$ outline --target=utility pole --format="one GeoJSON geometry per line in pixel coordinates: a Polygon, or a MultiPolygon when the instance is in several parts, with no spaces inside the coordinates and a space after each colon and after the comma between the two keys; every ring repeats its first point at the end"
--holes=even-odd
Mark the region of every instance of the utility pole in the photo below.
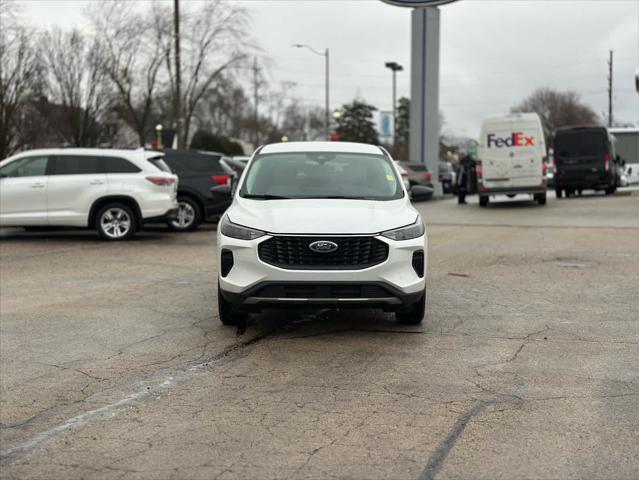
{"type": "Polygon", "coordinates": [[[329,94],[330,90],[329,81],[329,63],[330,65],[329,56],[329,48],[326,48],[325,51],[325,132],[326,140],[330,140],[330,107],[329,94]]]}
{"type": "Polygon", "coordinates": [[[181,90],[181,79],[180,56],[180,44],[179,21],[179,0],[174,0],[174,25],[175,47],[175,76],[176,80],[175,91],[175,118],[176,130],[177,148],[183,148],[184,139],[182,137],[182,133],[181,90]]]}
{"type": "Polygon", "coordinates": [[[309,50],[315,54],[321,56],[325,56],[325,132],[326,140],[330,140],[330,85],[329,81],[330,75],[329,76],[330,60],[330,53],[329,48],[325,48],[324,54],[308,45],[302,44],[293,44],[292,47],[297,48],[304,48],[309,50]]]}
{"type": "Polygon", "coordinates": [[[255,56],[253,65],[254,81],[254,147],[257,148],[259,141],[259,117],[258,113],[259,93],[258,91],[259,87],[259,69],[257,59],[255,56]]]}
{"type": "Polygon", "coordinates": [[[613,52],[611,49],[608,64],[609,68],[608,81],[608,100],[609,104],[608,119],[608,126],[611,127],[613,126],[613,52]]]}

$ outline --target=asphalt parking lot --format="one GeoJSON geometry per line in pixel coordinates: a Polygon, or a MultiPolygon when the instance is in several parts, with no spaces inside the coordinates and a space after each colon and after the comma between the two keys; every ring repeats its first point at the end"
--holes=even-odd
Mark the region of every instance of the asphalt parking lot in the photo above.
{"type": "Polygon", "coordinates": [[[398,326],[391,315],[367,311],[269,312],[252,319],[244,333],[221,325],[216,317],[216,271],[214,226],[190,234],[172,234],[160,226],[143,233],[133,242],[118,244],[99,242],[93,232],[71,231],[36,233],[8,230],[0,232],[1,479],[108,479],[355,478],[359,479],[506,478],[639,478],[639,196],[586,195],[537,206],[531,202],[500,202],[480,210],[474,197],[466,207],[449,200],[418,204],[430,232],[427,317],[421,327],[398,326]]]}

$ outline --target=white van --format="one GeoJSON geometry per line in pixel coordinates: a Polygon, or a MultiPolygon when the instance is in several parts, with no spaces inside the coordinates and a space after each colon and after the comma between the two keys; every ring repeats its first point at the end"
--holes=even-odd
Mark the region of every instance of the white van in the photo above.
{"type": "Polygon", "coordinates": [[[613,128],[608,130],[616,139],[615,152],[623,163],[617,163],[623,167],[623,174],[624,174],[628,185],[639,184],[639,128],[613,128]]]}
{"type": "Polygon", "coordinates": [[[531,195],[541,205],[546,204],[546,148],[543,130],[539,116],[534,113],[518,113],[506,115],[488,117],[483,121],[478,151],[479,162],[477,168],[479,199],[480,206],[484,207],[488,205],[490,196],[505,194],[511,198],[518,194],[531,195]]]}

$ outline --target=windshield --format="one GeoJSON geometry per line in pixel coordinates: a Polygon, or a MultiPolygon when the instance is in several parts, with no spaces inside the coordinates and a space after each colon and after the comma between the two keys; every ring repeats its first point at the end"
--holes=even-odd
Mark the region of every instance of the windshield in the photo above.
{"type": "Polygon", "coordinates": [[[557,135],[554,148],[556,157],[562,157],[566,158],[573,157],[582,157],[600,155],[605,153],[606,146],[605,143],[605,137],[603,133],[599,131],[578,131],[574,132],[566,132],[557,135]]]}
{"type": "Polygon", "coordinates": [[[251,164],[240,192],[240,197],[261,199],[337,198],[379,200],[390,200],[403,198],[403,190],[390,160],[381,155],[342,153],[297,152],[291,153],[265,154],[256,157],[251,164]]]}

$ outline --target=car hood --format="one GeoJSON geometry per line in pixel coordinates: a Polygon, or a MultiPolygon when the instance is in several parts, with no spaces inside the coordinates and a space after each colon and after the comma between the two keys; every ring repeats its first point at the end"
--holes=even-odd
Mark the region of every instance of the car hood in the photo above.
{"type": "Polygon", "coordinates": [[[289,234],[366,234],[377,233],[414,223],[419,215],[406,198],[397,200],[386,201],[324,199],[266,200],[254,200],[237,197],[227,212],[228,217],[234,223],[272,233],[289,234]]]}

